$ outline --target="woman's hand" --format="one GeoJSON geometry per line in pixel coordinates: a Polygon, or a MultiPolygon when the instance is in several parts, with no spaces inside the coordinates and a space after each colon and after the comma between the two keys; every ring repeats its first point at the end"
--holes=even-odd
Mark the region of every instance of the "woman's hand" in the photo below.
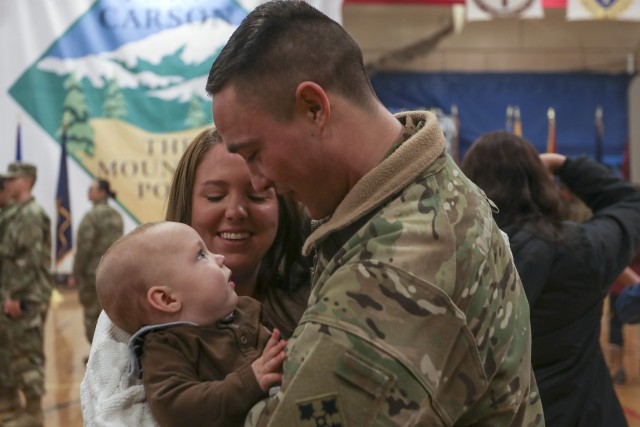
{"type": "Polygon", "coordinates": [[[554,153],[541,153],[539,156],[542,162],[550,173],[554,176],[556,174],[558,169],[563,165],[566,160],[566,156],[560,154],[554,153]]]}
{"type": "Polygon", "coordinates": [[[284,350],[286,344],[286,340],[280,340],[280,331],[275,328],[263,351],[262,355],[253,362],[251,366],[261,389],[266,392],[272,386],[281,382],[282,380],[281,368],[285,357],[284,350]]]}

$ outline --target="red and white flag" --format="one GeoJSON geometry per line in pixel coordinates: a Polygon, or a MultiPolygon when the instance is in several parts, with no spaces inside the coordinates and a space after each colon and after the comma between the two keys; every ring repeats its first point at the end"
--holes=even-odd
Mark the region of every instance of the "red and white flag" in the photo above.
{"type": "Polygon", "coordinates": [[[510,18],[533,19],[539,19],[544,17],[542,0],[466,0],[467,18],[468,21],[488,20],[510,18]]]}

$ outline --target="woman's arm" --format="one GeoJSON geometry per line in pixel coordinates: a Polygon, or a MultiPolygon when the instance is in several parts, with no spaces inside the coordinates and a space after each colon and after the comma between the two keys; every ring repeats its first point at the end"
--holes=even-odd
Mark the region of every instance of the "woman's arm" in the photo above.
{"type": "Polygon", "coordinates": [[[573,159],[566,159],[556,170],[557,175],[565,182],[572,192],[582,199],[593,212],[593,218],[580,225],[580,232],[584,243],[575,250],[584,250],[590,265],[595,266],[594,270],[599,282],[608,287],[629,264],[640,246],[640,192],[636,191],[629,183],[611,173],[607,168],[584,156],[573,159]]]}

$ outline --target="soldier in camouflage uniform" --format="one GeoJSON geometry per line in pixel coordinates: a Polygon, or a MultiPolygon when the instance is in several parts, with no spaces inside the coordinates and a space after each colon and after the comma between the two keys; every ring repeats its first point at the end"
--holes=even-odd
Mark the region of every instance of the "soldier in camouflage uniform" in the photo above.
{"type": "Polygon", "coordinates": [[[44,393],[44,324],[52,288],[52,282],[50,270],[51,260],[51,231],[49,218],[31,195],[31,191],[36,179],[36,167],[26,163],[11,163],[4,177],[5,184],[10,196],[17,205],[10,227],[6,228],[2,242],[3,257],[2,274],[3,293],[2,298],[4,315],[1,326],[7,330],[9,347],[11,352],[11,369],[17,385],[26,397],[26,408],[9,421],[3,423],[3,427],[42,426],[43,420],[41,405],[41,398],[44,393]]]}
{"type": "MultiPolygon", "coordinates": [[[[4,345],[0,345],[0,416],[5,417],[12,414],[20,408],[20,403],[17,388],[11,371],[10,364],[11,359],[9,346],[4,345]]],[[[13,203],[9,196],[9,191],[5,188],[3,179],[0,177],[0,302],[4,293],[4,288],[2,284],[2,274],[1,272],[3,259],[2,244],[4,231],[9,225],[15,213],[17,204],[13,203]]],[[[0,343],[8,343],[7,331],[5,327],[0,327],[0,343]]],[[[2,326],[2,320],[0,320],[0,326],[2,326]]]]}
{"type": "Polygon", "coordinates": [[[302,1],[271,1],[255,8],[237,29],[212,65],[206,89],[213,98],[213,116],[219,133],[230,151],[240,153],[247,161],[256,191],[273,185],[279,193],[289,193],[305,205],[311,217],[322,220],[305,244],[305,252],[316,251],[317,259],[309,305],[287,346],[283,385],[275,397],[249,415],[246,425],[295,426],[467,426],[544,426],[542,408],[530,362],[531,338],[528,304],[506,240],[492,218],[492,206],[481,191],[463,175],[446,152],[444,137],[433,114],[416,111],[392,116],[377,99],[366,75],[359,48],[342,27],[302,1]]]}
{"type": "Polygon", "coordinates": [[[80,223],[77,234],[77,246],[72,275],[69,283],[78,287],[79,298],[84,310],[84,323],[87,340],[91,343],[101,308],[97,297],[95,285],[96,276],[95,272],[101,257],[111,244],[123,235],[123,220],[121,215],[107,203],[109,198],[113,198],[116,194],[111,190],[109,181],[102,179],[94,181],[90,186],[88,192],[88,198],[93,204],[93,208],[85,215],[80,223]]]}

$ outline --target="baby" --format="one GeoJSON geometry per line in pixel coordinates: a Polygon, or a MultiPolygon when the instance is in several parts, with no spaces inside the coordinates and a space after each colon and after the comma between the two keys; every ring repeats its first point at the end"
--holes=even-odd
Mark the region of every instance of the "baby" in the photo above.
{"type": "Polygon", "coordinates": [[[146,396],[156,421],[162,426],[190,425],[227,426],[243,425],[246,415],[253,405],[266,396],[270,387],[280,382],[285,343],[276,328],[271,335],[261,323],[263,319],[261,303],[247,297],[238,297],[230,280],[231,271],[224,265],[224,256],[210,253],[197,232],[185,224],[170,222],[157,222],[143,225],[116,241],[104,255],[97,269],[96,289],[101,306],[115,325],[133,335],[129,344],[131,353],[130,376],[142,376],[146,396]]]}

